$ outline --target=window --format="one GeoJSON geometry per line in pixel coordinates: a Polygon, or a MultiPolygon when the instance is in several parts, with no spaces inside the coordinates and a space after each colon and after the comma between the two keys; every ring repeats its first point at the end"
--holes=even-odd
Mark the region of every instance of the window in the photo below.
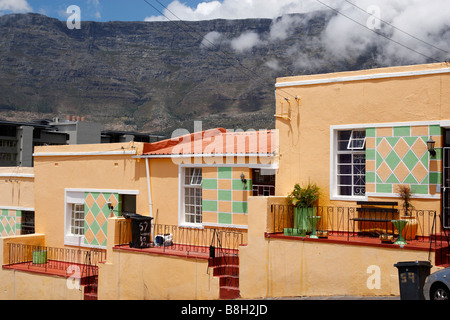
{"type": "Polygon", "coordinates": [[[64,240],[66,245],[80,245],[84,243],[84,233],[85,227],[84,223],[85,219],[84,214],[85,210],[84,209],[85,205],[84,200],[84,192],[68,191],[66,193],[65,227],[65,235],[64,240]]]}
{"type": "Polygon", "coordinates": [[[136,195],[132,194],[123,194],[122,197],[122,215],[125,213],[136,213],[136,195]]]}
{"type": "Polygon", "coordinates": [[[365,130],[346,130],[337,132],[337,185],[337,195],[344,196],[365,196],[365,130]]]}
{"type": "Polygon", "coordinates": [[[35,232],[35,216],[33,211],[22,211],[22,226],[21,233],[22,235],[29,234],[34,234],[35,232]]]}
{"type": "Polygon", "coordinates": [[[202,168],[184,168],[184,222],[198,224],[202,223],[202,189],[201,185],[202,181],[202,168]]]}
{"type": "Polygon", "coordinates": [[[274,170],[264,169],[252,169],[252,196],[271,196],[275,195],[275,174],[274,170]]]}
{"type": "Polygon", "coordinates": [[[84,205],[80,204],[71,204],[71,233],[74,235],[84,235],[84,205]]]}

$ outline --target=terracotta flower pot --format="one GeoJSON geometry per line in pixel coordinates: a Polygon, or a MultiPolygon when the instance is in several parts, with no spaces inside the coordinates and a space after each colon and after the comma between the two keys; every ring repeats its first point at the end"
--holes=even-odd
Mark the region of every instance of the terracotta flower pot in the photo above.
{"type": "Polygon", "coordinates": [[[405,240],[414,240],[416,237],[418,226],[418,222],[416,218],[412,216],[406,216],[404,215],[400,217],[400,219],[408,221],[404,228],[402,232],[402,235],[405,240]]]}

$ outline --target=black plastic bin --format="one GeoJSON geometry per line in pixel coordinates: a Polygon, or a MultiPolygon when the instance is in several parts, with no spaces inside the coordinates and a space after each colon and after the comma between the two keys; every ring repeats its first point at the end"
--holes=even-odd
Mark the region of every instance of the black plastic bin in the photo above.
{"type": "Polygon", "coordinates": [[[148,216],[143,216],[139,214],[135,213],[124,213],[123,216],[128,219],[131,219],[131,223],[132,239],[130,243],[129,242],[130,247],[135,248],[146,248],[150,247],[151,241],[151,222],[153,218],[148,216]]]}
{"type": "Polygon", "coordinates": [[[408,261],[406,262],[399,262],[394,265],[398,270],[399,276],[400,296],[401,300],[425,300],[423,292],[424,283],[426,278],[430,273],[430,270],[432,266],[429,261],[408,261]]]}

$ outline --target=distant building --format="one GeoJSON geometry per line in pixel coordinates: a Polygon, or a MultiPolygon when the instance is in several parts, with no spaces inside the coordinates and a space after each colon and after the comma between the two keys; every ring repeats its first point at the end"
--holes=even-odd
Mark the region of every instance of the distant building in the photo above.
{"type": "Polygon", "coordinates": [[[99,123],[86,121],[81,117],[73,117],[71,116],[63,120],[56,118],[52,120],[35,120],[31,122],[16,122],[0,120],[0,167],[29,167],[33,166],[33,154],[35,146],[54,145],[89,144],[106,143],[112,143],[136,141],[141,142],[154,142],[160,140],[162,136],[134,132],[116,131],[102,131],[99,123]]]}

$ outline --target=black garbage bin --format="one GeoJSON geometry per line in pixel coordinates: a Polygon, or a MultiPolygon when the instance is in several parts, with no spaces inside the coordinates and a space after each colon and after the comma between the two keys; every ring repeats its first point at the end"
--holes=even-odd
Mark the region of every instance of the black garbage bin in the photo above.
{"type": "Polygon", "coordinates": [[[406,262],[399,262],[394,265],[398,270],[399,276],[400,296],[401,300],[425,300],[423,292],[423,288],[426,277],[430,274],[430,270],[432,266],[429,261],[408,261],[406,262]]]}
{"type": "Polygon", "coordinates": [[[153,218],[148,216],[144,216],[136,213],[124,213],[123,216],[128,219],[131,219],[131,225],[132,239],[130,243],[129,242],[130,247],[135,248],[146,248],[150,247],[151,241],[151,222],[153,218]]]}

